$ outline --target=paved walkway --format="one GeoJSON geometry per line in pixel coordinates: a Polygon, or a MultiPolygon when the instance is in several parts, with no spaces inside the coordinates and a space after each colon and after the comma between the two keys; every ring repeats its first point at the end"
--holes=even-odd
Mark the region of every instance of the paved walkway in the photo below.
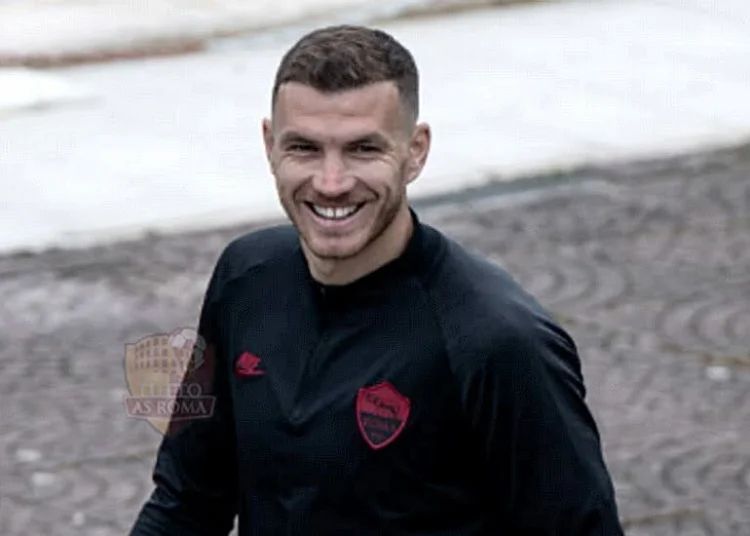
{"type": "MultiPolygon", "coordinates": [[[[383,24],[414,50],[423,72],[423,118],[434,125],[435,147],[423,177],[412,186],[412,194],[419,196],[586,163],[671,153],[744,140],[750,135],[750,2],[739,0],[637,0],[600,1],[571,0],[518,6],[437,18],[383,24]]],[[[267,114],[271,82],[278,59],[302,29],[219,42],[206,52],[182,57],[48,70],[42,80],[36,71],[0,71],[0,177],[4,193],[0,206],[0,251],[91,243],[153,230],[190,229],[280,215],[280,210],[261,147],[259,120],[267,114]]]]}
{"type": "MultiPolygon", "coordinates": [[[[750,148],[741,151],[658,166],[632,167],[515,183],[516,193],[480,192],[462,202],[455,196],[444,204],[419,208],[424,219],[505,266],[569,327],[581,350],[590,403],[599,421],[629,536],[743,536],[750,533],[750,282],[750,148]]],[[[0,406],[3,416],[0,437],[0,535],[113,536],[125,534],[151,487],[149,479],[158,435],[148,424],[125,417],[124,345],[155,333],[166,333],[194,323],[201,296],[214,261],[224,243],[246,229],[159,238],[77,252],[50,252],[36,257],[0,259],[0,406]]]]}

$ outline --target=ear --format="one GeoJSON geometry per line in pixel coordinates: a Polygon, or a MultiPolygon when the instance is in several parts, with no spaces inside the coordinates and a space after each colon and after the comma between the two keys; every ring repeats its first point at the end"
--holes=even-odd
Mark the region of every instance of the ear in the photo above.
{"type": "Polygon", "coordinates": [[[409,151],[409,160],[407,172],[406,183],[408,184],[414,181],[421,173],[426,163],[429,153],[431,145],[431,129],[429,125],[425,123],[420,123],[415,128],[410,142],[409,151]]]}
{"type": "Polygon", "coordinates": [[[274,145],[274,136],[272,122],[270,119],[267,118],[262,121],[262,135],[267,159],[270,165],[272,161],[272,153],[274,145]]]}

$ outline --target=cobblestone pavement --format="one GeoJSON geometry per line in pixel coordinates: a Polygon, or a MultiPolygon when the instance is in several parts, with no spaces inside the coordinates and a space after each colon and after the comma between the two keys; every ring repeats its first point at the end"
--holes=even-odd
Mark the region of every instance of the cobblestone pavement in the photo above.
{"type": "MultiPolygon", "coordinates": [[[[581,348],[591,404],[598,418],[628,533],[633,536],[750,536],[750,148],[658,164],[579,172],[574,176],[525,181],[452,198],[420,209],[423,218],[469,245],[490,254],[542,300],[572,332],[581,348]]],[[[209,272],[221,247],[245,228],[203,234],[159,237],[103,248],[0,259],[0,406],[2,413],[0,440],[0,535],[124,535],[150,489],[149,477],[158,435],[148,424],[125,417],[124,344],[151,334],[193,324],[209,272]]]]}

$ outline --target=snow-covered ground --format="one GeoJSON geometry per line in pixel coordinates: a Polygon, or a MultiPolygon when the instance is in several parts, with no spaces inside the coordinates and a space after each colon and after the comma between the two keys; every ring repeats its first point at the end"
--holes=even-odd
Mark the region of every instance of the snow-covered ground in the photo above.
{"type": "Polygon", "coordinates": [[[365,4],[368,0],[179,0],[150,0],[144,1],[100,0],[89,2],[79,0],[37,1],[26,0],[12,2],[0,7],[0,56],[46,54],[55,47],[61,52],[132,46],[133,42],[162,41],[178,38],[204,38],[213,34],[260,27],[298,18],[365,4]]]}
{"type": "MultiPolygon", "coordinates": [[[[740,0],[622,0],[613,2],[572,1],[468,13],[447,18],[390,23],[385,26],[413,50],[422,70],[423,119],[433,124],[434,149],[424,174],[411,188],[415,197],[480,184],[489,173],[511,178],[577,164],[654,155],[737,142],[750,136],[750,3],[740,0]]],[[[297,35],[282,33],[271,39],[249,40],[194,56],[45,71],[65,85],[65,98],[49,100],[46,108],[7,107],[0,123],[0,251],[81,244],[129,236],[148,230],[190,229],[282,215],[261,148],[260,121],[268,112],[271,82],[278,60],[297,35]]],[[[42,94],[46,81],[15,73],[5,89],[0,77],[0,97],[15,83],[16,91],[42,94]]]]}
{"type": "Polygon", "coordinates": [[[12,66],[69,57],[113,56],[124,51],[149,50],[167,47],[177,48],[212,37],[269,28],[298,21],[345,14],[350,17],[368,17],[388,15],[412,8],[427,5],[465,2],[469,0],[312,0],[23,0],[0,0],[0,65],[12,66]]]}

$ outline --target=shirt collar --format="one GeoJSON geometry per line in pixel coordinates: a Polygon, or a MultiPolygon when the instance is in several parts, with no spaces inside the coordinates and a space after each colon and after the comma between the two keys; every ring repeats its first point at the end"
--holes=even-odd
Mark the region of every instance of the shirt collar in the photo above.
{"type": "Polygon", "coordinates": [[[348,301],[354,298],[381,292],[387,289],[394,284],[424,272],[431,264],[431,260],[436,252],[436,232],[422,223],[414,210],[409,207],[413,225],[413,231],[401,255],[370,273],[348,284],[342,285],[325,285],[314,280],[308,271],[308,280],[316,291],[328,300],[337,301],[348,301]]]}

